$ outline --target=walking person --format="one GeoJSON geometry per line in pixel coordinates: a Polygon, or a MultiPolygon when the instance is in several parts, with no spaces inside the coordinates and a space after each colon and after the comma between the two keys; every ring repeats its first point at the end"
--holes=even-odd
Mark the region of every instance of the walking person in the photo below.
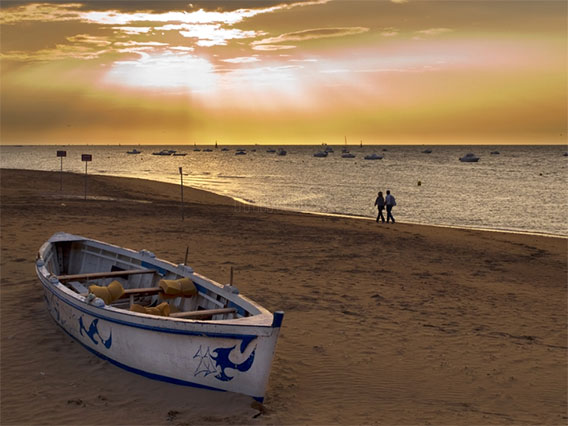
{"type": "Polygon", "coordinates": [[[392,223],[395,224],[395,220],[392,214],[392,208],[396,205],[396,201],[393,195],[391,195],[390,190],[386,190],[386,197],[385,202],[386,206],[387,216],[386,222],[389,223],[389,219],[392,219],[392,223]]]}
{"type": "Polygon", "coordinates": [[[385,207],[385,201],[383,197],[383,193],[378,191],[378,195],[375,201],[375,206],[377,206],[378,210],[378,215],[376,221],[378,223],[380,218],[383,224],[385,220],[385,219],[383,215],[383,211],[385,207]]]}

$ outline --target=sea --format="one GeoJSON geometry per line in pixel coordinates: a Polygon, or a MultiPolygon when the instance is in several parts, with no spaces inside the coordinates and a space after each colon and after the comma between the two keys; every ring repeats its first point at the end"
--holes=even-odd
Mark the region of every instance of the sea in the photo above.
{"type": "Polygon", "coordinates": [[[252,209],[279,209],[330,215],[342,215],[371,220],[377,216],[374,202],[378,192],[390,190],[398,205],[392,210],[397,222],[559,236],[568,237],[568,146],[489,146],[439,145],[427,146],[391,145],[271,146],[261,145],[239,146],[119,146],[101,145],[79,146],[16,146],[2,145],[0,149],[0,167],[7,168],[72,172],[138,178],[180,184],[182,171],[184,185],[222,194],[244,202],[252,209]],[[479,157],[479,162],[460,162],[459,158],[470,152],[479,157]],[[152,155],[164,149],[187,155],[169,156],[152,155]],[[313,157],[315,153],[326,148],[331,151],[326,157],[313,157]],[[363,158],[374,153],[383,157],[377,161],[363,158]],[[342,150],[348,150],[355,158],[342,158],[342,150]],[[82,162],[82,154],[91,154],[92,162],[82,162]],[[285,149],[286,156],[268,151],[285,149]],[[136,148],[142,153],[130,155],[126,152],[136,148]],[[57,151],[66,150],[66,157],[57,157],[57,151]],[[244,154],[236,155],[239,148],[244,154]]]}

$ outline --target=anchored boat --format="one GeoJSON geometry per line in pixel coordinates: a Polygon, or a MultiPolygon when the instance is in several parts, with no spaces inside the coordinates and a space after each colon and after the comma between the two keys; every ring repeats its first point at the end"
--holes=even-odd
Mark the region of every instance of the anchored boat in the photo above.
{"type": "Polygon", "coordinates": [[[40,248],[36,262],[36,271],[43,287],[49,312],[56,322],[72,337],[93,353],[124,369],[150,378],[178,384],[245,394],[263,402],[272,361],[284,313],[278,312],[272,313],[243,295],[233,285],[222,285],[195,272],[190,266],[157,259],[153,253],[143,250],[139,252],[79,236],[61,232],[55,234],[40,248]]]}
{"type": "Polygon", "coordinates": [[[380,160],[384,158],[384,156],[383,155],[379,155],[375,153],[369,155],[367,155],[363,158],[366,160],[380,160]]]}
{"type": "Polygon", "coordinates": [[[459,158],[459,161],[464,162],[478,162],[480,158],[472,153],[468,153],[463,156],[459,158]]]}

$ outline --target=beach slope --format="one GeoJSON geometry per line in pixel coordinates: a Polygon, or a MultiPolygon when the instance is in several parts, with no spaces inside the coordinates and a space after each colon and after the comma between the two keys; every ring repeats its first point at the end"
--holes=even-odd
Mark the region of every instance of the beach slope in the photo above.
{"type": "Polygon", "coordinates": [[[179,186],[135,179],[89,176],[88,199],[84,199],[84,176],[64,173],[62,192],[58,173],[2,169],[1,177],[1,393],[0,424],[15,424],[421,424],[567,424],[567,239],[403,224],[387,225],[368,220],[330,217],[278,211],[243,204],[208,192],[185,188],[184,222],[181,218],[179,186]],[[241,292],[271,310],[286,311],[263,407],[243,396],[160,383],[129,373],[95,357],[66,335],[49,317],[34,269],[35,256],[42,243],[56,231],[64,231],[139,250],[144,248],[169,261],[182,262],[189,246],[189,262],[196,271],[222,283],[228,282],[230,266],[235,269],[234,282],[241,292]]]}

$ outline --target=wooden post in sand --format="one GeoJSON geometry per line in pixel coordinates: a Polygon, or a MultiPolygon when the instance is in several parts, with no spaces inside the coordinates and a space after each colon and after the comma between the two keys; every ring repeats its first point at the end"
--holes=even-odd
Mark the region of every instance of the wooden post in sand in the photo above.
{"type": "Polygon", "coordinates": [[[183,192],[183,176],[182,167],[179,167],[179,170],[181,182],[181,213],[182,221],[184,221],[184,211],[183,192]]]}
{"type": "Polygon", "coordinates": [[[66,151],[64,150],[58,150],[57,153],[57,157],[60,157],[61,162],[60,175],[60,191],[62,191],[62,186],[63,168],[63,157],[66,157],[66,151]]]}
{"type": "Polygon", "coordinates": [[[82,161],[86,162],[85,163],[85,190],[84,199],[87,200],[87,168],[88,162],[92,161],[92,155],[90,154],[82,154],[82,161]]]}

